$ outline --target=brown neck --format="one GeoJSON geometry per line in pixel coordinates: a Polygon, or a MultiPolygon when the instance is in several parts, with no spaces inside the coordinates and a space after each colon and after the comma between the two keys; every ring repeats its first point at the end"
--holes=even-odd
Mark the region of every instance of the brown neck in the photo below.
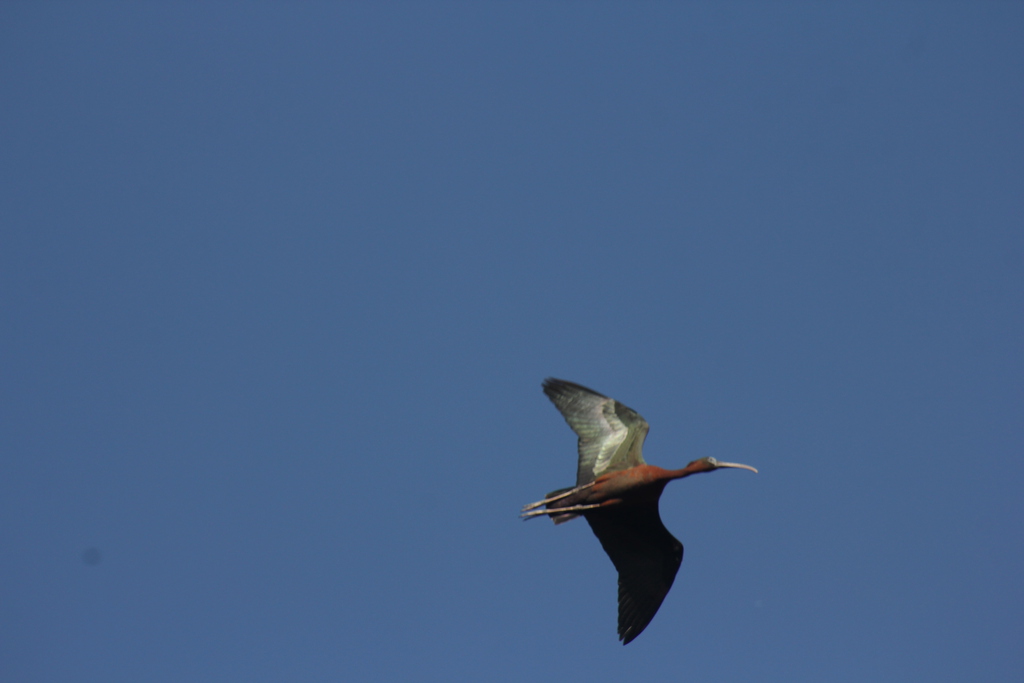
{"type": "Polygon", "coordinates": [[[668,479],[677,479],[684,478],[693,474],[710,471],[712,471],[716,468],[704,460],[699,460],[690,463],[685,467],[680,470],[668,470],[668,479]]]}

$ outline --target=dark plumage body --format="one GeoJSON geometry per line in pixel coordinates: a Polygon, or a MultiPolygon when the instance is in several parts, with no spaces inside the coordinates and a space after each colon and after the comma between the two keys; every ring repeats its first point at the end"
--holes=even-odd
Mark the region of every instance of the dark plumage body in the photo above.
{"type": "Polygon", "coordinates": [[[658,510],[658,501],[668,481],[722,468],[756,469],[746,465],[718,462],[712,458],[697,460],[678,470],[669,470],[645,464],[641,449],[649,427],[639,414],[620,403],[580,385],[550,378],[543,383],[543,389],[579,437],[579,460],[576,486],[551,492],[542,500],[524,507],[522,518],[549,515],[557,525],[583,515],[586,519],[619,573],[619,637],[625,645],[640,634],[653,618],[671,587],[683,558],[683,545],[664,528],[658,510]]]}

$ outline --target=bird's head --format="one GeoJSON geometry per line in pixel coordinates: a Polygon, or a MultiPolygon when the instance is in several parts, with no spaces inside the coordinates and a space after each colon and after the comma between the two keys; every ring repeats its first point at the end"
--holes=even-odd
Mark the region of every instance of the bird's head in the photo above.
{"type": "Polygon", "coordinates": [[[712,457],[707,457],[691,462],[685,469],[695,472],[708,472],[723,468],[736,468],[749,470],[756,473],[759,471],[750,465],[726,462],[721,462],[712,457]]]}

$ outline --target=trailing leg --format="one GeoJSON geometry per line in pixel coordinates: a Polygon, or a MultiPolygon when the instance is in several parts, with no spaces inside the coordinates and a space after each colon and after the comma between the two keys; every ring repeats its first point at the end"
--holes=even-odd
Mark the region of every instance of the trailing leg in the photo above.
{"type": "Polygon", "coordinates": [[[594,486],[594,481],[590,483],[580,486],[557,490],[548,494],[545,499],[527,505],[522,508],[523,511],[533,510],[537,508],[568,497],[578,492],[594,486]]]}
{"type": "Polygon", "coordinates": [[[591,504],[587,505],[579,505],[555,508],[550,508],[542,510],[537,509],[530,511],[524,511],[520,516],[524,519],[542,515],[549,515],[553,516],[571,514],[575,516],[581,512],[601,507],[601,504],[591,504]]]}

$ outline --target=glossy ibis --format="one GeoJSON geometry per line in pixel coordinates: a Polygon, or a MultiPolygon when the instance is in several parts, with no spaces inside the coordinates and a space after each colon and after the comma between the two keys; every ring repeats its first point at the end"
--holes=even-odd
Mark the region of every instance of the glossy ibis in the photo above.
{"type": "Polygon", "coordinates": [[[638,413],[617,401],[575,383],[548,377],[542,387],[578,437],[578,465],[576,486],[552,491],[542,500],[525,506],[521,515],[524,519],[547,514],[557,525],[583,515],[618,571],[618,637],[627,645],[647,627],[658,610],[673,583],[683,557],[683,545],[667,531],[659,516],[658,501],[668,481],[724,468],[756,469],[747,465],[717,461],[711,457],[695,460],[680,470],[667,470],[646,464],[640,451],[650,426],[638,413]]]}

